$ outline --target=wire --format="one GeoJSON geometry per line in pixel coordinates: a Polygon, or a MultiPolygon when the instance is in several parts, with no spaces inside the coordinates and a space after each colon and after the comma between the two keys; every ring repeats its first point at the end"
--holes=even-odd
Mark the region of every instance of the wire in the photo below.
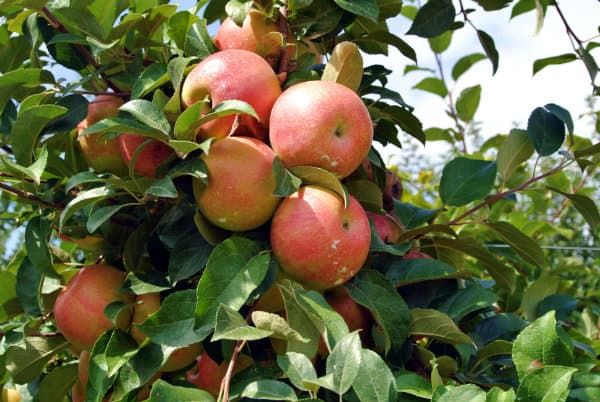
{"type": "MultiPolygon", "coordinates": [[[[540,247],[543,249],[562,250],[577,251],[581,251],[600,252],[600,247],[591,247],[569,246],[563,246],[541,245],[540,247]]],[[[486,244],[486,247],[491,248],[510,248],[511,246],[504,244],[486,244]]]]}

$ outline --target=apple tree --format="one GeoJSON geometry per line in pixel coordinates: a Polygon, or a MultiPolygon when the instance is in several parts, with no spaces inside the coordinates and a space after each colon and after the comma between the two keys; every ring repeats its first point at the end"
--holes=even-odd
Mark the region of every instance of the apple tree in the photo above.
{"type": "Polygon", "coordinates": [[[598,180],[600,113],[594,110],[599,66],[593,54],[600,42],[579,37],[556,1],[546,0],[405,0],[200,1],[187,9],[164,0],[0,0],[0,202],[2,206],[0,286],[0,380],[3,401],[232,401],[236,400],[319,401],[600,401],[600,306],[598,302],[598,180]],[[536,14],[539,27],[549,13],[557,13],[573,46],[572,52],[536,60],[532,72],[578,62],[590,77],[592,126],[577,125],[568,109],[549,101],[531,111],[527,123],[477,142],[477,113],[485,83],[453,91],[476,63],[488,63],[492,74],[502,67],[493,35],[478,26],[478,16],[509,8],[514,16],[536,14]],[[449,127],[423,127],[426,111],[411,107],[411,92],[401,94],[392,85],[390,67],[369,63],[370,55],[388,56],[393,51],[405,59],[404,75],[425,74],[414,88],[443,99],[449,127]],[[396,165],[385,164],[387,153],[411,157],[409,150],[430,141],[445,141],[452,149],[441,167],[413,157],[396,165]],[[453,39],[469,33],[478,40],[445,72],[443,59],[453,39]],[[419,65],[422,56],[406,40],[409,36],[425,42],[437,65],[419,65]],[[406,34],[390,28],[398,17],[412,21],[406,34]],[[574,247],[569,258],[554,248],[574,247]]]}

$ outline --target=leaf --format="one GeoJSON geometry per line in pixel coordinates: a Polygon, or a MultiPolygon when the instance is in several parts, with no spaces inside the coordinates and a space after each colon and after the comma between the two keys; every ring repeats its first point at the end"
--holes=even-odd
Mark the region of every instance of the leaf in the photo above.
{"type": "Polygon", "coordinates": [[[462,57],[454,64],[451,75],[455,81],[459,79],[468,69],[478,62],[486,58],[485,54],[478,53],[474,53],[462,57]]]}
{"type": "Polygon", "coordinates": [[[488,222],[487,226],[494,230],[497,234],[519,254],[524,260],[541,268],[546,267],[546,259],[543,251],[537,242],[530,237],[526,235],[510,223],[502,221],[498,221],[494,222],[488,222]]]}
{"type": "Polygon", "coordinates": [[[337,44],[333,50],[330,58],[324,69],[321,79],[338,83],[343,85],[351,89],[356,92],[360,85],[362,77],[363,67],[363,60],[357,45],[351,42],[344,41],[337,44]]]}
{"type": "Polygon", "coordinates": [[[244,318],[235,310],[225,305],[221,304],[217,310],[216,314],[215,329],[210,342],[215,342],[219,340],[242,340],[249,341],[262,339],[270,336],[274,333],[272,331],[249,326],[244,318]]]}
{"type": "Polygon", "coordinates": [[[465,205],[472,201],[480,200],[487,196],[491,191],[493,187],[496,175],[496,163],[487,161],[470,159],[463,157],[458,157],[449,162],[443,169],[440,184],[440,196],[445,204],[453,206],[460,206],[465,205]]]}
{"type": "Polygon", "coordinates": [[[434,398],[434,402],[453,402],[457,401],[464,402],[486,402],[486,393],[480,388],[474,384],[467,384],[451,388],[439,398],[434,398]]]}
{"type": "Polygon", "coordinates": [[[169,383],[159,378],[152,386],[149,402],[170,402],[174,401],[183,402],[213,402],[216,400],[209,392],[195,388],[176,386],[169,383]]]}
{"type": "Polygon", "coordinates": [[[440,35],[449,29],[454,21],[456,11],[451,1],[443,0],[430,0],[419,9],[407,34],[411,34],[426,38],[431,38],[440,35]]]}
{"type": "Polygon", "coordinates": [[[22,312],[22,310],[17,299],[17,280],[15,276],[12,272],[5,270],[0,270],[0,321],[5,322],[14,315],[22,312]]]}
{"type": "Polygon", "coordinates": [[[359,38],[353,39],[358,43],[363,42],[374,41],[383,43],[394,46],[400,53],[409,59],[416,63],[417,63],[417,56],[415,50],[406,42],[399,37],[395,35],[387,30],[376,30],[367,33],[366,35],[359,38]]]}
{"type": "Polygon", "coordinates": [[[459,329],[451,318],[447,315],[439,311],[431,309],[427,309],[415,308],[410,311],[411,320],[409,328],[409,334],[413,336],[423,336],[438,340],[445,343],[454,344],[462,344],[467,343],[472,344],[473,340],[459,329]]]}
{"type": "Polygon", "coordinates": [[[584,218],[593,230],[597,230],[596,229],[600,223],[600,213],[596,204],[592,199],[584,195],[580,194],[575,194],[567,193],[553,187],[547,187],[551,190],[564,196],[569,199],[577,210],[584,218]]]}
{"type": "Polygon", "coordinates": [[[399,350],[406,340],[410,318],[408,307],[403,299],[392,285],[377,271],[362,269],[355,277],[352,281],[346,284],[346,288],[352,299],[369,310],[377,323],[380,326],[384,336],[385,346],[384,351],[386,354],[391,350],[399,350]]]}
{"type": "Polygon", "coordinates": [[[38,402],[54,402],[64,400],[68,391],[72,388],[73,382],[78,378],[78,365],[71,363],[54,368],[51,372],[43,378],[39,386],[38,397],[38,402]]]}
{"type": "Polygon", "coordinates": [[[277,155],[273,160],[272,169],[275,179],[275,188],[273,195],[282,197],[286,197],[292,194],[298,190],[302,184],[302,180],[298,177],[291,173],[291,171],[287,169],[281,161],[277,155]]]}
{"type": "Polygon", "coordinates": [[[352,386],[359,372],[361,361],[361,341],[358,332],[352,332],[340,340],[335,346],[328,357],[326,363],[326,373],[333,375],[333,384],[335,392],[341,395],[347,392],[352,386]]]}
{"type": "Polygon", "coordinates": [[[198,121],[203,109],[209,107],[209,103],[207,99],[206,101],[200,101],[193,104],[182,112],[177,119],[174,126],[174,135],[177,140],[182,140],[193,141],[196,136],[196,131],[199,126],[198,121]]]}
{"type": "Polygon", "coordinates": [[[162,133],[168,138],[171,127],[168,121],[164,115],[152,102],[141,99],[136,99],[127,102],[118,109],[129,113],[139,121],[144,124],[162,133]]]}
{"type": "Polygon", "coordinates": [[[547,156],[552,154],[559,150],[565,139],[565,124],[551,112],[541,107],[537,107],[529,116],[527,129],[528,137],[533,146],[540,156],[547,156]]]}
{"type": "Polygon", "coordinates": [[[383,211],[383,206],[382,193],[378,185],[372,181],[364,179],[359,180],[345,181],[348,192],[367,210],[377,212],[383,211]]]}
{"type": "Polygon", "coordinates": [[[498,171],[505,182],[512,177],[518,166],[530,158],[534,151],[533,147],[528,139],[526,130],[512,129],[507,139],[503,142],[498,151],[497,158],[498,171]]]}
{"type": "Polygon", "coordinates": [[[395,200],[394,201],[394,211],[399,218],[401,222],[405,225],[406,229],[412,229],[418,227],[434,218],[439,213],[439,209],[432,210],[418,207],[414,205],[395,200]]]}
{"type": "Polygon", "coordinates": [[[192,233],[188,232],[184,233],[175,243],[171,251],[168,266],[169,277],[172,283],[179,282],[192,277],[202,271],[205,267],[213,247],[199,234],[194,226],[192,233]]]}
{"type": "Polygon", "coordinates": [[[6,368],[12,378],[13,382],[17,384],[23,384],[32,382],[38,377],[48,361],[58,352],[66,348],[70,343],[60,336],[58,337],[26,337],[24,348],[15,346],[9,347],[5,354],[6,362],[6,368]]]}
{"type": "Polygon", "coordinates": [[[354,382],[352,387],[360,401],[381,402],[395,402],[397,398],[397,393],[395,379],[390,369],[386,363],[376,352],[366,349],[361,349],[361,361],[357,377],[354,382]]]}
{"type": "Polygon", "coordinates": [[[227,100],[219,103],[207,113],[200,117],[192,127],[194,129],[205,123],[221,117],[240,114],[245,114],[253,117],[260,122],[260,119],[251,105],[246,102],[239,100],[227,100]]]}
{"type": "Polygon", "coordinates": [[[403,393],[430,400],[432,396],[432,385],[430,381],[419,375],[410,371],[400,373],[395,378],[396,389],[399,393],[403,393]]]}
{"type": "Polygon", "coordinates": [[[499,10],[504,8],[509,5],[508,4],[512,2],[512,0],[475,0],[477,3],[487,11],[492,11],[499,10]]]}
{"type": "Polygon", "coordinates": [[[578,59],[577,55],[573,53],[566,53],[560,55],[539,59],[535,60],[533,64],[533,75],[537,74],[540,71],[544,68],[551,65],[556,65],[568,63],[574,61],[578,59]]]}
{"type": "Polygon", "coordinates": [[[553,366],[548,366],[532,371],[522,378],[516,396],[518,401],[542,401],[563,402],[567,400],[570,382],[573,375],[578,369],[573,367],[553,366]]]}
{"type": "Polygon", "coordinates": [[[409,259],[398,259],[392,260],[389,264],[385,266],[385,277],[393,286],[398,287],[426,281],[453,278],[457,276],[457,270],[453,267],[439,260],[423,258],[411,258],[409,259]]]}
{"type": "Polygon", "coordinates": [[[169,140],[169,136],[164,133],[138,121],[134,119],[128,118],[114,117],[116,118],[110,118],[104,119],[96,123],[89,127],[82,133],[79,135],[86,135],[104,133],[119,133],[138,134],[164,142],[169,140]]]}
{"type": "Polygon", "coordinates": [[[348,327],[344,319],[335,311],[331,307],[321,293],[310,290],[306,291],[299,289],[295,289],[296,299],[299,305],[312,320],[321,331],[323,337],[329,346],[333,346],[349,333],[348,327]]]}
{"type": "Polygon", "coordinates": [[[530,320],[534,320],[537,316],[537,308],[539,303],[547,297],[557,292],[560,285],[560,278],[553,274],[549,273],[544,273],[526,289],[522,297],[521,304],[526,317],[530,320]]]}
{"type": "Polygon", "coordinates": [[[271,332],[270,337],[285,340],[293,340],[297,342],[309,342],[301,334],[294,330],[284,318],[277,314],[261,311],[253,311],[251,317],[253,322],[257,328],[271,332]]]}
{"type": "Polygon", "coordinates": [[[292,352],[288,352],[284,355],[277,355],[277,363],[289,379],[292,384],[297,388],[304,391],[309,391],[309,388],[304,385],[304,381],[309,380],[315,380],[317,376],[313,363],[304,354],[292,352]]]}
{"type": "Polygon", "coordinates": [[[465,88],[461,93],[456,103],[456,107],[458,116],[461,120],[468,123],[472,121],[477,110],[479,106],[480,99],[481,93],[481,85],[477,85],[471,87],[465,88]]]}
{"type": "Polygon", "coordinates": [[[160,86],[162,82],[161,78],[165,77],[167,73],[167,66],[163,63],[156,62],[149,65],[141,74],[134,84],[132,90],[131,99],[139,99],[160,86]]]}
{"type": "Polygon", "coordinates": [[[303,184],[308,185],[317,185],[328,189],[335,192],[343,199],[345,209],[349,204],[348,195],[340,181],[334,174],[322,168],[310,166],[297,166],[290,169],[293,175],[294,175],[301,179],[303,184]]]}
{"type": "Polygon", "coordinates": [[[24,111],[20,111],[15,122],[14,122],[10,133],[9,140],[17,163],[24,166],[29,166],[32,161],[32,155],[39,136],[44,128],[59,117],[67,113],[68,109],[62,106],[45,104],[31,107],[24,111]]]}
{"type": "Polygon", "coordinates": [[[437,306],[438,311],[445,313],[452,318],[455,322],[459,322],[468,315],[482,309],[489,309],[498,300],[498,296],[494,293],[476,285],[472,285],[458,290],[443,300],[441,304],[437,306]]]}
{"type": "Polygon", "coordinates": [[[564,123],[567,128],[569,133],[573,135],[574,129],[574,125],[572,117],[567,109],[553,103],[549,103],[543,107],[564,123]]]}
{"type": "Polygon", "coordinates": [[[25,230],[25,247],[27,251],[27,255],[32,264],[45,276],[58,277],[54,269],[51,255],[49,251],[49,241],[52,230],[52,222],[46,217],[37,216],[30,219],[25,230]]]}
{"type": "Polygon", "coordinates": [[[169,198],[173,199],[178,197],[178,192],[172,180],[169,176],[166,176],[161,179],[158,179],[152,182],[152,184],[145,190],[145,195],[158,197],[165,198],[169,198]]]}
{"type": "Polygon", "coordinates": [[[379,15],[379,8],[375,0],[333,0],[337,5],[344,10],[356,15],[365,17],[371,20],[377,22],[379,15]]]}
{"type": "Polygon", "coordinates": [[[551,311],[533,322],[518,335],[514,342],[512,356],[519,378],[522,382],[527,374],[538,370],[541,368],[553,365],[572,366],[574,363],[572,351],[567,347],[559,336],[556,330],[556,321],[554,311],[551,311]]]}
{"type": "Polygon", "coordinates": [[[448,90],[445,84],[441,79],[433,77],[429,77],[422,80],[413,87],[414,89],[418,89],[432,93],[437,95],[443,98],[448,95],[448,90]]]}
{"type": "Polygon", "coordinates": [[[483,48],[485,53],[490,60],[492,64],[493,69],[492,71],[494,75],[497,71],[499,63],[499,54],[496,48],[495,43],[492,37],[483,30],[477,30],[478,39],[483,48]]]}
{"type": "Polygon", "coordinates": [[[68,203],[60,215],[59,224],[59,232],[61,232],[64,224],[67,221],[78,211],[90,204],[115,195],[116,191],[110,186],[103,186],[79,192],[77,196],[68,203]]]}
{"type": "Polygon", "coordinates": [[[203,59],[218,50],[211,39],[210,35],[207,30],[207,21],[204,19],[200,19],[195,15],[187,11],[180,11],[169,18],[168,25],[168,34],[175,42],[178,48],[182,50],[186,56],[193,56],[203,59]]]}
{"type": "MultiPolygon", "coordinates": [[[[40,298],[42,283],[44,278],[43,274],[31,261],[29,257],[25,257],[19,267],[16,278],[16,296],[25,313],[33,317],[37,317],[42,316],[42,306],[40,298]]],[[[4,304],[4,300],[0,300],[0,305],[4,304]]],[[[14,285],[13,281],[9,282],[14,285]]],[[[10,292],[5,293],[10,294],[10,292]]]]}
{"type": "Polygon", "coordinates": [[[247,385],[242,393],[242,397],[264,400],[289,401],[296,401],[298,400],[293,388],[286,383],[274,380],[258,380],[252,382],[247,385]]]}
{"type": "Polygon", "coordinates": [[[134,203],[127,203],[123,204],[111,205],[95,209],[90,215],[86,223],[86,227],[89,233],[93,233],[103,224],[122,209],[131,206],[140,204],[134,203]]]}

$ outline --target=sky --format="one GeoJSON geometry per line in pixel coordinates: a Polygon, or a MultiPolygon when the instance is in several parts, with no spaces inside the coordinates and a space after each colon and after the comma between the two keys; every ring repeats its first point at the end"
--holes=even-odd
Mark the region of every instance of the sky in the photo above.
{"type": "MultiPolygon", "coordinates": [[[[536,34],[536,13],[532,12],[510,19],[511,7],[493,12],[484,12],[471,1],[466,1],[464,6],[478,9],[469,16],[478,29],[486,30],[494,39],[500,56],[499,69],[493,76],[491,64],[488,60],[483,60],[473,66],[457,83],[453,91],[456,97],[463,88],[478,84],[482,85],[481,103],[475,118],[480,122],[483,137],[488,138],[500,133],[506,133],[516,126],[525,129],[528,116],[536,107],[551,103],[555,103],[569,110],[575,122],[575,132],[580,135],[589,136],[592,131],[589,118],[581,116],[588,111],[585,99],[591,92],[591,81],[583,63],[576,61],[566,64],[546,67],[533,76],[533,62],[537,59],[573,52],[566,30],[554,8],[549,6],[542,30],[536,34]]],[[[411,88],[426,75],[422,73],[403,74],[405,66],[412,62],[393,49],[388,56],[366,57],[366,65],[374,63],[383,64],[394,71],[389,85],[401,94],[406,102],[415,107],[415,113],[426,128],[435,126],[448,127],[453,124],[445,112],[445,103],[437,96],[411,88]]],[[[567,20],[579,38],[586,39],[594,37],[599,41],[598,28],[600,21],[600,2],[596,0],[563,0],[559,4],[567,20]]],[[[455,33],[449,48],[442,56],[446,76],[449,77],[452,66],[461,57],[472,52],[482,52],[474,30],[468,26],[455,33]]],[[[389,25],[391,31],[400,36],[416,50],[419,57],[419,66],[432,68],[437,66],[425,40],[411,35],[402,35],[409,29],[411,21],[403,17],[396,17],[389,25]]],[[[445,149],[440,143],[429,143],[423,152],[437,154],[445,149]]],[[[600,48],[591,53],[600,59],[600,48]]]]}

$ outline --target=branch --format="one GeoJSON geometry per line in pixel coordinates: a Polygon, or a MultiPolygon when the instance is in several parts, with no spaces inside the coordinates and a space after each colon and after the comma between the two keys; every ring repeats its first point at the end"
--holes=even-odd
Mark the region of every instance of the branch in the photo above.
{"type": "Polygon", "coordinates": [[[19,198],[27,200],[48,208],[61,210],[65,207],[61,204],[57,204],[49,202],[34,194],[26,191],[15,188],[4,183],[0,182],[0,189],[12,194],[19,198]]]}
{"type": "MultiPolygon", "coordinates": [[[[89,64],[93,66],[105,81],[108,87],[109,87],[115,92],[120,93],[121,89],[112,82],[105,73],[101,70],[100,66],[96,60],[90,52],[85,46],[78,44],[73,45],[86,60],[89,64]]],[[[47,19],[51,26],[55,29],[63,33],[69,33],[67,29],[60,23],[47,7],[43,7],[42,12],[47,19]]]]}
{"type": "Polygon", "coordinates": [[[288,29],[287,6],[287,2],[285,2],[279,9],[278,23],[279,27],[279,32],[281,33],[283,40],[283,45],[280,51],[280,56],[279,60],[278,73],[287,73],[289,69],[289,65],[288,44],[287,46],[288,38],[288,29]]]}
{"type": "Polygon", "coordinates": [[[551,3],[556,9],[565,28],[568,34],[576,41],[580,48],[583,47],[583,42],[578,37],[575,33],[566,19],[558,3],[559,2],[555,0],[551,3]]]}
{"type": "Polygon", "coordinates": [[[227,369],[226,373],[223,378],[221,384],[221,390],[219,394],[223,398],[218,398],[218,401],[229,402],[229,394],[230,382],[233,375],[233,371],[239,355],[245,345],[246,341],[244,340],[238,340],[233,351],[232,356],[227,369]]]}

